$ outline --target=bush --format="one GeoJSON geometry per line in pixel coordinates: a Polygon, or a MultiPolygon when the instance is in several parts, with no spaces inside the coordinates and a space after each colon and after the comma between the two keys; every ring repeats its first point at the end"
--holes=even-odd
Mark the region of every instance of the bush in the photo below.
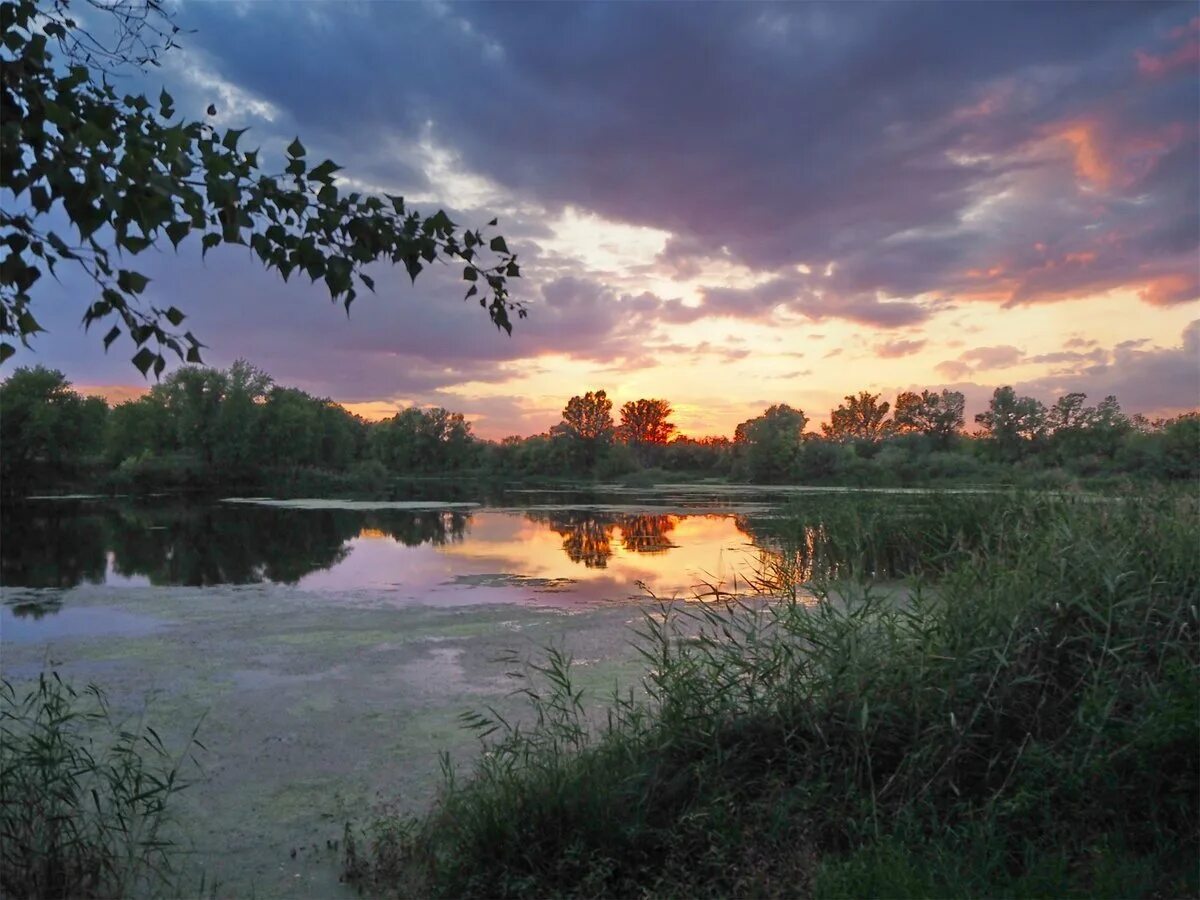
{"type": "Polygon", "coordinates": [[[101,690],[90,684],[81,695],[54,673],[40,676],[38,682],[20,697],[8,681],[0,683],[0,825],[2,836],[0,879],[4,896],[48,898],[122,897],[148,889],[171,887],[170,842],[164,835],[168,800],[187,785],[181,775],[194,747],[201,747],[194,731],[184,752],[172,757],[154,730],[141,724],[131,727],[115,720],[101,690]]]}
{"type": "Polygon", "coordinates": [[[805,567],[779,566],[761,581],[782,601],[675,607],[646,618],[640,647],[650,666],[643,692],[614,697],[606,724],[592,728],[566,658],[552,653],[525,689],[534,719],[523,727],[490,714],[467,717],[489,743],[469,780],[448,779],[436,807],[423,819],[377,825],[374,856],[356,859],[355,877],[379,886],[441,896],[1009,895],[1195,895],[1200,796],[1199,573],[1195,564],[1198,504],[1194,497],[1138,498],[940,497],[904,525],[900,510],[830,524],[824,539],[874,552],[909,553],[915,580],[902,603],[864,581],[858,589],[815,585],[816,602],[795,589],[805,567]]]}

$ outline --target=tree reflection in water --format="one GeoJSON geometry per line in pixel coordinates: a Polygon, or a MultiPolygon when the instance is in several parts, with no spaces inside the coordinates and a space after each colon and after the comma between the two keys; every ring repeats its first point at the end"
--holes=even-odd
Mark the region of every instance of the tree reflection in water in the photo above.
{"type": "Polygon", "coordinates": [[[561,510],[549,512],[527,513],[527,517],[532,521],[543,523],[562,537],[563,548],[569,559],[590,568],[606,568],[608,560],[612,557],[614,533],[619,529],[621,536],[621,545],[632,552],[645,553],[662,553],[675,546],[666,535],[675,528],[677,516],[641,514],[637,515],[608,513],[585,510],[561,510]]]}
{"type": "Polygon", "coordinates": [[[203,586],[273,582],[293,584],[312,572],[334,566],[349,554],[348,541],[366,531],[382,534],[406,546],[441,545],[462,541],[469,516],[459,512],[419,511],[294,510],[239,505],[170,503],[154,505],[62,502],[6,506],[0,514],[0,584],[11,587],[68,588],[84,583],[102,584],[106,580],[110,553],[112,573],[126,577],[144,577],[153,585],[203,586]]]}

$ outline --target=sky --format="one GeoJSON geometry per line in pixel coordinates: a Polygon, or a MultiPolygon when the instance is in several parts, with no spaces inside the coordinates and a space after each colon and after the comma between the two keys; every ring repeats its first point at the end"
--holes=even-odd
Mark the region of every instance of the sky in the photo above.
{"type": "MultiPolygon", "coordinates": [[[[1195,407],[1200,400],[1200,21],[1197,3],[648,3],[182,2],[171,7],[185,33],[143,87],[173,93],[179,113],[198,119],[213,102],[219,126],[251,128],[241,143],[273,155],[299,134],[313,159],[334,158],[347,188],[400,194],[425,213],[444,207],[461,226],[479,227],[495,216],[523,271],[512,292],[529,310],[506,337],[463,292],[458,267],[429,270],[413,286],[401,269],[374,270],[378,294],[357,300],[349,317],[317,286],[281,281],[238,248],[219,248],[202,261],[196,244],[138,256],[152,303],[182,308],[213,366],[245,357],[285,384],[335,399],[371,419],[417,404],[464,412],[483,438],[546,431],[571,395],[602,388],[617,402],[655,396],[671,400],[681,432],[722,435],[774,403],[789,403],[820,423],[845,394],[948,387],[966,394],[968,415],[982,410],[995,387],[1009,384],[1048,403],[1067,391],[1117,395],[1126,411],[1165,416],[1195,407]]],[[[66,274],[61,285],[40,283],[38,319],[48,331],[11,363],[59,367],[81,388],[121,399],[146,388],[124,340],[104,353],[101,328],[85,335],[79,320],[90,297],[83,281],[66,274]]]]}

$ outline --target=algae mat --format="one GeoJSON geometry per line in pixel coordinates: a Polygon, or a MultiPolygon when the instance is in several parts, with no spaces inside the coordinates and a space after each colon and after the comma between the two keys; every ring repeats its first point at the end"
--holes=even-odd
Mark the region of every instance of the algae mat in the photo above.
{"type": "Polygon", "coordinates": [[[26,621],[20,643],[3,634],[2,675],[21,683],[49,666],[78,684],[94,681],[106,689],[116,708],[133,716],[144,710],[170,746],[179,747],[198,720],[204,745],[198,782],[174,799],[184,876],[180,889],[217,882],[219,896],[353,896],[338,881],[336,849],[346,820],[361,820],[372,808],[418,811],[431,801],[439,781],[438,752],[446,749],[458,763],[467,766],[479,747],[458,722],[460,712],[490,704],[519,716],[522,709],[499,658],[511,649],[527,656],[550,644],[568,649],[582,664],[575,673],[599,703],[616,683],[635,684],[643,671],[629,640],[640,609],[630,604],[573,612],[513,604],[452,608],[390,604],[367,593],[307,592],[275,584],[246,587],[123,589],[90,586],[54,593],[60,610],[73,610],[82,622],[112,617],[112,629],[48,628],[40,638],[34,621],[26,621]]]}

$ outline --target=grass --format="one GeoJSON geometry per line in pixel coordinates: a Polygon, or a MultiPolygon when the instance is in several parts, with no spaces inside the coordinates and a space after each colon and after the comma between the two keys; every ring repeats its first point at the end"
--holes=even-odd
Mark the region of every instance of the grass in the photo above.
{"type": "Polygon", "coordinates": [[[184,752],[172,755],[151,726],[117,721],[101,690],[92,684],[80,693],[54,673],[40,675],[37,683],[20,694],[8,681],[0,683],[0,884],[4,897],[53,898],[122,897],[156,891],[174,892],[170,851],[173,845],[165,835],[170,797],[187,786],[183,773],[193,762],[192,749],[201,747],[194,731],[184,752]]]}
{"type": "Polygon", "coordinates": [[[643,689],[610,698],[607,717],[598,722],[571,678],[570,659],[554,651],[524,674],[531,715],[521,724],[487,710],[466,717],[486,746],[467,778],[449,770],[437,805],[420,819],[382,819],[361,833],[348,830],[347,876],[371,891],[419,896],[1196,896],[1200,750],[1198,509],[1195,496],[1164,495],[1099,502],[1085,498],[1014,496],[945,498],[912,513],[878,509],[827,518],[823,531],[797,525],[798,540],[762,580],[775,600],[665,608],[646,619],[638,642],[650,668],[643,689]],[[863,577],[883,570],[881,559],[910,576],[910,590],[898,597],[863,577]],[[794,587],[814,571],[810,560],[837,545],[844,568],[816,567],[815,603],[794,587]]]}

